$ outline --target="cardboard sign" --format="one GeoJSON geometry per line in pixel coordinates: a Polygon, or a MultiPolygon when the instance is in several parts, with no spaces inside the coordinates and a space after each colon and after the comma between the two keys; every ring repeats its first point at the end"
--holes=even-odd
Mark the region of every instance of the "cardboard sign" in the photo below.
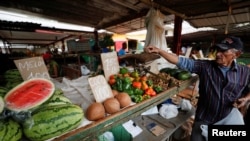
{"type": "Polygon", "coordinates": [[[106,80],[108,80],[110,76],[110,75],[117,74],[119,73],[119,69],[120,69],[118,60],[117,53],[115,52],[111,52],[107,53],[101,53],[101,59],[104,72],[104,73],[106,80]]]}
{"type": "Polygon", "coordinates": [[[164,133],[165,132],[167,131],[162,127],[159,125],[155,123],[151,123],[149,124],[148,124],[146,128],[150,131],[156,136],[158,136],[164,133]]]}
{"type": "Polygon", "coordinates": [[[95,98],[96,102],[101,102],[101,103],[105,101],[108,97],[109,98],[113,97],[113,94],[110,86],[107,81],[104,77],[103,75],[99,75],[97,76],[88,78],[88,81],[95,98]]]}
{"type": "Polygon", "coordinates": [[[14,62],[16,66],[20,72],[23,79],[24,80],[28,80],[32,78],[43,78],[50,79],[50,75],[49,74],[46,66],[42,57],[31,57],[33,58],[28,58],[24,59],[14,60],[14,62]]]}

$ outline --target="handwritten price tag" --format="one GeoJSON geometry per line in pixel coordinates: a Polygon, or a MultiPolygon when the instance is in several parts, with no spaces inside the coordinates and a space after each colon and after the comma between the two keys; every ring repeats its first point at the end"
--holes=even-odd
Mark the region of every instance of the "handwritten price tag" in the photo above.
{"type": "Polygon", "coordinates": [[[102,53],[101,56],[102,64],[104,72],[104,73],[106,80],[108,80],[110,75],[117,74],[119,73],[119,64],[117,54],[116,52],[111,52],[107,53],[102,53]]]}
{"type": "Polygon", "coordinates": [[[110,86],[107,82],[107,81],[104,77],[103,75],[99,75],[97,76],[88,78],[88,81],[95,98],[96,102],[103,102],[108,98],[114,97],[113,96],[113,94],[110,86]]]}
{"type": "Polygon", "coordinates": [[[19,71],[20,72],[23,79],[24,80],[28,80],[32,78],[43,78],[50,79],[50,77],[46,66],[42,57],[31,57],[33,58],[28,58],[24,59],[14,60],[14,62],[19,71]]]}

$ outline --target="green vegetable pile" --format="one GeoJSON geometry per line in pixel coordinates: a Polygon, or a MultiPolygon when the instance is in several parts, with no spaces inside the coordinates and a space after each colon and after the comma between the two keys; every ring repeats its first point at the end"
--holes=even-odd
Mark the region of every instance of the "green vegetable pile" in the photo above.
{"type": "Polygon", "coordinates": [[[139,72],[135,71],[131,72],[125,67],[122,68],[120,68],[120,70],[118,74],[111,75],[109,79],[109,83],[112,89],[116,90],[120,92],[124,92],[128,93],[131,98],[133,102],[138,103],[157,95],[163,91],[163,88],[160,86],[156,84],[154,84],[152,80],[148,79],[148,77],[144,75],[145,76],[141,76],[140,77],[139,72]]]}

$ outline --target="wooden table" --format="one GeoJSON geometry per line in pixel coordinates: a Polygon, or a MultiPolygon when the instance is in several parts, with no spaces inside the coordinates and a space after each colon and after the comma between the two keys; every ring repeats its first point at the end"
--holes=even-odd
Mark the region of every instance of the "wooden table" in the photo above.
{"type": "Polygon", "coordinates": [[[168,119],[164,118],[158,114],[149,115],[143,116],[142,115],[137,117],[134,119],[133,120],[138,127],[142,128],[143,132],[141,133],[132,140],[135,141],[165,141],[171,137],[171,135],[193,115],[194,115],[195,110],[194,108],[190,111],[179,111],[178,115],[176,117],[168,119]],[[150,123],[154,123],[165,129],[166,131],[162,134],[158,136],[156,136],[146,128],[150,123]]]}

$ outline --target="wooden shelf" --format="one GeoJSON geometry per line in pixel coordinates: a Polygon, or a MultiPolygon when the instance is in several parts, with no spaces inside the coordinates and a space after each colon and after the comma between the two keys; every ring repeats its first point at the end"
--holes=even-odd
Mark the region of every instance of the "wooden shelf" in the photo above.
{"type": "Polygon", "coordinates": [[[90,141],[96,139],[99,135],[115,126],[122,124],[134,118],[139,116],[144,112],[155,106],[159,105],[172,96],[179,93],[181,91],[189,86],[198,80],[198,76],[193,76],[192,78],[181,83],[182,84],[178,87],[173,87],[165,91],[150,99],[146,100],[142,102],[126,108],[112,115],[110,115],[98,121],[92,122],[92,123],[82,127],[80,127],[74,130],[52,140],[55,141],[63,141],[61,140],[68,141],[80,141],[78,140],[85,141],[90,141]]]}
{"type": "Polygon", "coordinates": [[[168,119],[164,118],[158,114],[148,115],[142,115],[137,117],[133,119],[134,123],[141,128],[142,128],[143,132],[141,133],[132,140],[135,141],[148,141],[146,140],[153,141],[165,141],[171,137],[175,131],[183,125],[190,117],[194,115],[195,111],[195,109],[193,108],[189,111],[183,111],[179,110],[178,112],[179,112],[177,116],[173,118],[168,119]],[[158,136],[153,135],[146,127],[146,126],[151,123],[154,123],[165,129],[165,132],[162,134],[158,136]]]}

